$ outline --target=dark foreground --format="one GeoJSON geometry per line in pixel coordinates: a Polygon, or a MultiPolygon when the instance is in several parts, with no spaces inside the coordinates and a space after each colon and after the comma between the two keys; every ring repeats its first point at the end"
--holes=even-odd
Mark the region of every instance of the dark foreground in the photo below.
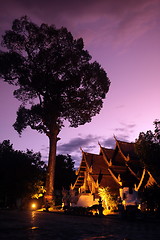
{"type": "Polygon", "coordinates": [[[94,239],[121,240],[160,240],[160,221],[153,219],[133,220],[135,221],[121,219],[117,216],[95,217],[64,215],[66,214],[30,211],[26,212],[10,211],[0,211],[0,240],[59,240],[63,239],[76,240],[90,240],[94,239]]]}

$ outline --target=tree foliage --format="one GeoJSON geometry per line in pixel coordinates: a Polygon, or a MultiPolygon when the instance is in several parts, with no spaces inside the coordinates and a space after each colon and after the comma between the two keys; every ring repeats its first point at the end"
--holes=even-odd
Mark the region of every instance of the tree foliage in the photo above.
{"type": "Polygon", "coordinates": [[[159,210],[160,212],[160,173],[159,175],[160,169],[160,121],[156,119],[154,123],[155,127],[154,133],[150,130],[145,133],[143,132],[139,133],[139,137],[136,141],[136,150],[139,157],[141,161],[144,166],[152,175],[156,181],[158,183],[149,186],[145,188],[141,194],[142,202],[148,203],[147,204],[147,206],[148,210],[152,211],[159,210]]]}
{"type": "Polygon", "coordinates": [[[147,169],[157,176],[159,176],[160,166],[160,124],[159,120],[157,120],[154,122],[155,128],[154,132],[153,132],[150,130],[146,132],[147,133],[142,132],[139,134],[139,138],[136,141],[136,150],[139,157],[142,162],[147,169]]]}
{"type": "Polygon", "coordinates": [[[102,101],[108,91],[110,82],[104,71],[97,62],[90,63],[91,57],[88,52],[84,48],[83,39],[74,40],[70,32],[64,27],[58,29],[54,26],[49,26],[45,24],[38,26],[25,17],[13,21],[12,30],[7,31],[3,37],[2,45],[8,49],[8,52],[0,52],[0,74],[3,79],[10,84],[15,85],[20,88],[14,91],[14,96],[24,104],[29,103],[34,100],[40,101],[36,104],[32,104],[31,108],[27,109],[22,105],[18,112],[17,121],[14,126],[19,133],[28,126],[41,132],[48,132],[50,129],[50,125],[53,118],[60,128],[65,118],[72,124],[70,125],[75,127],[86,122],[90,122],[92,117],[99,112],[102,106],[102,101]]]}
{"type": "Polygon", "coordinates": [[[108,211],[108,210],[111,211],[117,209],[117,204],[118,206],[117,200],[117,196],[111,192],[110,188],[108,187],[103,187],[105,188],[100,188],[99,187],[98,192],[102,200],[104,209],[108,211]]]}
{"type": "Polygon", "coordinates": [[[56,157],[56,161],[55,178],[55,188],[56,190],[60,190],[64,189],[69,190],[72,183],[75,181],[76,177],[74,166],[74,162],[71,157],[70,155],[59,155],[56,157]]]}
{"type": "Polygon", "coordinates": [[[148,210],[152,212],[158,211],[160,214],[160,187],[156,185],[158,184],[154,184],[150,186],[144,189],[144,190],[141,197],[142,198],[142,202],[145,202],[147,205],[147,210],[148,210]]]}
{"type": "Polygon", "coordinates": [[[2,44],[8,51],[4,52],[0,51],[0,76],[4,81],[16,86],[17,88],[14,92],[14,96],[22,103],[19,108],[16,121],[13,126],[21,134],[24,129],[29,126],[41,133],[45,133],[49,137],[50,143],[50,147],[47,179],[47,192],[50,196],[54,189],[54,179],[56,152],[57,135],[63,126],[65,120],[69,121],[71,127],[77,127],[91,121],[92,117],[99,113],[102,107],[104,99],[109,89],[110,83],[106,73],[99,63],[95,62],[91,62],[91,57],[87,50],[84,50],[84,44],[82,38],[75,40],[70,32],[66,28],[62,27],[58,29],[53,25],[42,24],[39,26],[32,22],[26,16],[13,21],[12,29],[6,32],[3,38],[2,44]]]}
{"type": "Polygon", "coordinates": [[[16,204],[16,200],[18,199],[31,198],[33,195],[38,193],[40,188],[44,185],[45,176],[46,172],[46,167],[43,161],[41,161],[41,157],[40,153],[33,153],[33,151],[28,150],[25,152],[14,150],[12,145],[9,140],[4,140],[0,145],[0,197],[1,205],[11,206],[16,204]]]}

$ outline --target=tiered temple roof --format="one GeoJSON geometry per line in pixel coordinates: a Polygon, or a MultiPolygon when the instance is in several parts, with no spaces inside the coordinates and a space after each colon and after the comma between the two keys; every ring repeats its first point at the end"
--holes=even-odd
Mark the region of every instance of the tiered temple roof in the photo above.
{"type": "Polygon", "coordinates": [[[122,141],[120,141],[115,138],[115,149],[110,149],[103,147],[99,144],[100,146],[100,154],[95,154],[89,153],[82,151],[82,158],[80,166],[77,172],[77,178],[75,183],[72,187],[73,190],[77,190],[82,193],[86,193],[88,192],[92,194],[96,194],[98,190],[98,187],[109,187],[113,193],[119,193],[119,188],[126,187],[131,187],[139,190],[151,183],[153,183],[155,180],[151,174],[147,171],[141,163],[136,153],[135,148],[135,143],[129,143],[122,141]]]}

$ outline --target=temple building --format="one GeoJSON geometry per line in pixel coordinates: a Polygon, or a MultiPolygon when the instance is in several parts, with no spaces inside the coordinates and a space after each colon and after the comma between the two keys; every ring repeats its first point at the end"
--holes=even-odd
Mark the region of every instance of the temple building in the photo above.
{"type": "Polygon", "coordinates": [[[100,195],[99,197],[98,190],[100,188],[104,188],[109,187],[112,194],[116,195],[122,199],[126,204],[138,204],[138,192],[142,190],[145,187],[157,181],[154,178],[145,168],[140,161],[135,151],[135,143],[131,143],[120,141],[115,138],[115,149],[110,149],[103,147],[99,144],[100,149],[99,154],[95,154],[84,152],[82,149],[82,159],[78,170],[77,171],[77,177],[75,183],[71,187],[71,206],[81,206],[86,207],[94,205],[99,203],[100,195]]]}

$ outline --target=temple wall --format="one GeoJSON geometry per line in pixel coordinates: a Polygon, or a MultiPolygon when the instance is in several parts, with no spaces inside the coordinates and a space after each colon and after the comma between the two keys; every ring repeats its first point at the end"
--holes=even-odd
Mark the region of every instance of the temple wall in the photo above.
{"type": "Polygon", "coordinates": [[[95,199],[94,201],[93,196],[91,193],[86,193],[88,194],[84,194],[80,195],[80,196],[76,205],[76,206],[89,207],[95,204],[99,204],[98,200],[100,199],[95,199]]]}

